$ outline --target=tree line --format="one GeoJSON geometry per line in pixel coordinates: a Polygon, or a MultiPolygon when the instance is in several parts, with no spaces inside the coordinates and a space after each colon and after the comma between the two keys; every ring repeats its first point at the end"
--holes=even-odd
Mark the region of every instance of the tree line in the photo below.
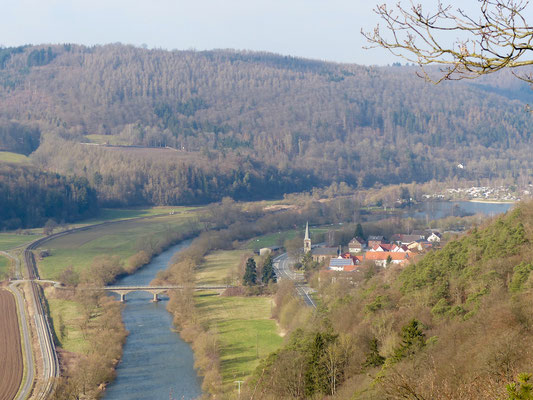
{"type": "Polygon", "coordinates": [[[67,177],[56,174],[44,172],[31,167],[0,164],[0,229],[10,229],[27,228],[44,225],[48,220],[53,219],[58,223],[63,222],[71,222],[83,218],[94,216],[98,210],[96,192],[90,187],[89,183],[85,178],[73,177],[67,177]]]}

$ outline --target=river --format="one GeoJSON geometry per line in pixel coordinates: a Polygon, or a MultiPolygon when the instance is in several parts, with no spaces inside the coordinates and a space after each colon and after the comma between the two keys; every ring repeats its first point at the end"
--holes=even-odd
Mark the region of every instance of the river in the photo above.
{"type": "Polygon", "coordinates": [[[410,210],[406,211],[404,216],[419,218],[439,219],[451,216],[461,216],[479,214],[483,214],[487,216],[492,216],[506,212],[515,204],[513,203],[489,203],[462,201],[431,201],[418,204],[412,207],[410,210]]]}
{"type": "MultiPolygon", "coordinates": [[[[151,303],[152,295],[144,292],[134,292],[127,295],[122,317],[129,334],[124,347],[122,359],[116,370],[117,374],[116,380],[108,386],[104,398],[111,400],[181,399],[188,400],[201,396],[201,381],[193,367],[194,363],[193,353],[189,345],[173,330],[172,317],[166,310],[166,299],[156,303],[151,303]]],[[[158,271],[165,269],[174,254],[188,246],[191,241],[185,241],[170,248],[153,258],[151,262],[132,275],[121,278],[116,282],[116,286],[148,285],[158,271]]]]}

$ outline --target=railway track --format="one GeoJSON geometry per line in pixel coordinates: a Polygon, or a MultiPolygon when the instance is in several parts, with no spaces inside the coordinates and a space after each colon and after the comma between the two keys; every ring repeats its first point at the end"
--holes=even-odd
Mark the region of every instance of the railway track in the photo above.
{"type": "MultiPolygon", "coordinates": [[[[35,398],[40,400],[48,398],[53,390],[55,378],[59,377],[60,371],[58,358],[55,346],[53,340],[52,329],[46,313],[45,312],[44,301],[39,285],[34,281],[40,278],[32,250],[42,244],[46,240],[40,239],[26,247],[24,251],[24,257],[30,282],[32,300],[35,312],[35,322],[37,333],[37,337],[43,360],[42,371],[43,384],[40,389],[35,398]]],[[[44,239],[52,239],[49,237],[44,239]]]]}

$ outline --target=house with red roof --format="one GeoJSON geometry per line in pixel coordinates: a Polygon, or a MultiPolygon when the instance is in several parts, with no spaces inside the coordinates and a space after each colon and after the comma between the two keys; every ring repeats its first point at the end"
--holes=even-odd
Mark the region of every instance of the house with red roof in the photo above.
{"type": "Polygon", "coordinates": [[[380,251],[376,251],[370,252],[370,251],[365,254],[365,260],[373,261],[377,265],[384,267],[388,266],[388,263],[395,264],[403,264],[409,261],[409,252],[396,252],[380,251]]]}

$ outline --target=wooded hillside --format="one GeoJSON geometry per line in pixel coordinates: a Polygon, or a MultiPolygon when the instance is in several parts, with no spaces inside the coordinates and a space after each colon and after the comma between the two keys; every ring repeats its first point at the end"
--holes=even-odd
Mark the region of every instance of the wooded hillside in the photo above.
{"type": "Polygon", "coordinates": [[[58,136],[67,141],[58,146],[52,145],[39,150],[39,165],[67,174],[80,173],[96,185],[102,198],[111,203],[131,204],[141,201],[163,204],[171,202],[209,201],[228,194],[243,198],[259,191],[268,182],[284,181],[267,191],[272,195],[343,181],[353,186],[460,178],[527,178],[532,167],[531,152],[532,118],[525,110],[526,103],[533,99],[528,87],[504,75],[478,82],[451,82],[436,87],[417,77],[415,67],[371,67],[329,63],[261,53],[226,51],[203,52],[150,50],[117,44],[92,47],[72,45],[5,48],[0,50],[0,117],[39,126],[45,137],[58,136]],[[92,154],[80,159],[76,143],[91,140],[96,133],[102,141],[156,147],[170,146],[192,156],[184,162],[182,154],[164,162],[190,176],[184,190],[193,193],[165,198],[155,193],[164,189],[157,182],[157,173],[141,179],[135,175],[143,174],[139,157],[130,157],[127,171],[120,171],[92,154]],[[146,195],[131,197],[126,189],[108,190],[98,184],[97,174],[138,183],[146,195]],[[231,171],[222,173],[220,181],[209,186],[217,171],[231,171]],[[235,165],[241,166],[249,160],[245,170],[235,172],[235,165]],[[242,184],[246,173],[250,174],[249,183],[242,184]],[[87,165],[82,173],[78,168],[80,163],[87,165]]]}
{"type": "MultiPolygon", "coordinates": [[[[321,398],[327,395],[332,399],[526,399],[527,376],[519,374],[532,372],[533,353],[530,343],[533,338],[533,320],[529,311],[533,293],[531,246],[533,239],[533,203],[525,204],[449,243],[441,250],[435,251],[405,268],[393,267],[380,271],[366,265],[356,278],[357,285],[337,275],[337,280],[321,280],[318,312],[306,322],[292,325],[293,332],[284,348],[273,354],[261,364],[248,388],[262,399],[284,398],[288,399],[321,398]]],[[[286,292],[280,296],[278,291],[278,305],[285,303],[279,312],[281,321],[290,321],[296,312],[286,292]]]]}

